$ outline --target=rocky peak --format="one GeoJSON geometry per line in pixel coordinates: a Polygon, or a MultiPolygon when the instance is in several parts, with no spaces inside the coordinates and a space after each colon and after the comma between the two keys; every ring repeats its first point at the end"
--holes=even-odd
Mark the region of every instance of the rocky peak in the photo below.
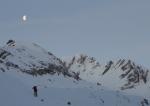
{"type": "Polygon", "coordinates": [[[8,42],[6,44],[9,46],[15,46],[15,41],[13,40],[8,40],[8,42]]]}
{"type": "Polygon", "coordinates": [[[95,63],[99,64],[94,57],[91,57],[84,54],[79,54],[81,55],[77,55],[72,58],[70,62],[69,60],[70,65],[74,63],[82,65],[87,64],[95,64],[95,63]]]}

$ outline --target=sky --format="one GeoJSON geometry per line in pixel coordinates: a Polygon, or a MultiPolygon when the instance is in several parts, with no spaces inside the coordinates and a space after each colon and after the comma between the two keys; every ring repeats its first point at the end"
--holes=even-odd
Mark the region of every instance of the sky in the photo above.
{"type": "Polygon", "coordinates": [[[72,55],[83,53],[96,58],[100,61],[117,59],[124,58],[130,59],[134,61],[138,64],[140,64],[150,69],[150,60],[149,56],[150,52],[150,0],[0,0],[0,46],[4,46],[8,39],[11,39],[28,42],[33,42],[38,44],[54,54],[59,57],[74,56],[72,55]],[[23,15],[27,15],[27,21],[23,22],[21,18],[23,15]]]}

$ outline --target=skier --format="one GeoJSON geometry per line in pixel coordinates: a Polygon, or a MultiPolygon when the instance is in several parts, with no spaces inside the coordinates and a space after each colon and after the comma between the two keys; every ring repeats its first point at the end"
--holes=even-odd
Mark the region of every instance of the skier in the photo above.
{"type": "Polygon", "coordinates": [[[34,96],[37,97],[38,96],[37,91],[37,86],[33,86],[32,88],[34,92],[34,96]]]}

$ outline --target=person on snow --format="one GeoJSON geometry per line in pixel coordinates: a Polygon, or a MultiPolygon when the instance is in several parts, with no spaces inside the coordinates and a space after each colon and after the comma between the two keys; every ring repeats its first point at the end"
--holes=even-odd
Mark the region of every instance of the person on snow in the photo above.
{"type": "Polygon", "coordinates": [[[38,86],[34,86],[32,87],[34,94],[34,96],[37,97],[38,95],[37,90],[38,92],[37,87],[38,86]]]}

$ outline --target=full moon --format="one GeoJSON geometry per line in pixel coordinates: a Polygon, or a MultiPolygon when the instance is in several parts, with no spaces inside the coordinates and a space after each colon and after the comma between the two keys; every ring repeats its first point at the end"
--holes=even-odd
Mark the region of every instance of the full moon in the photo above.
{"type": "Polygon", "coordinates": [[[27,16],[25,14],[23,17],[22,15],[22,20],[25,21],[27,21],[27,16]]]}

